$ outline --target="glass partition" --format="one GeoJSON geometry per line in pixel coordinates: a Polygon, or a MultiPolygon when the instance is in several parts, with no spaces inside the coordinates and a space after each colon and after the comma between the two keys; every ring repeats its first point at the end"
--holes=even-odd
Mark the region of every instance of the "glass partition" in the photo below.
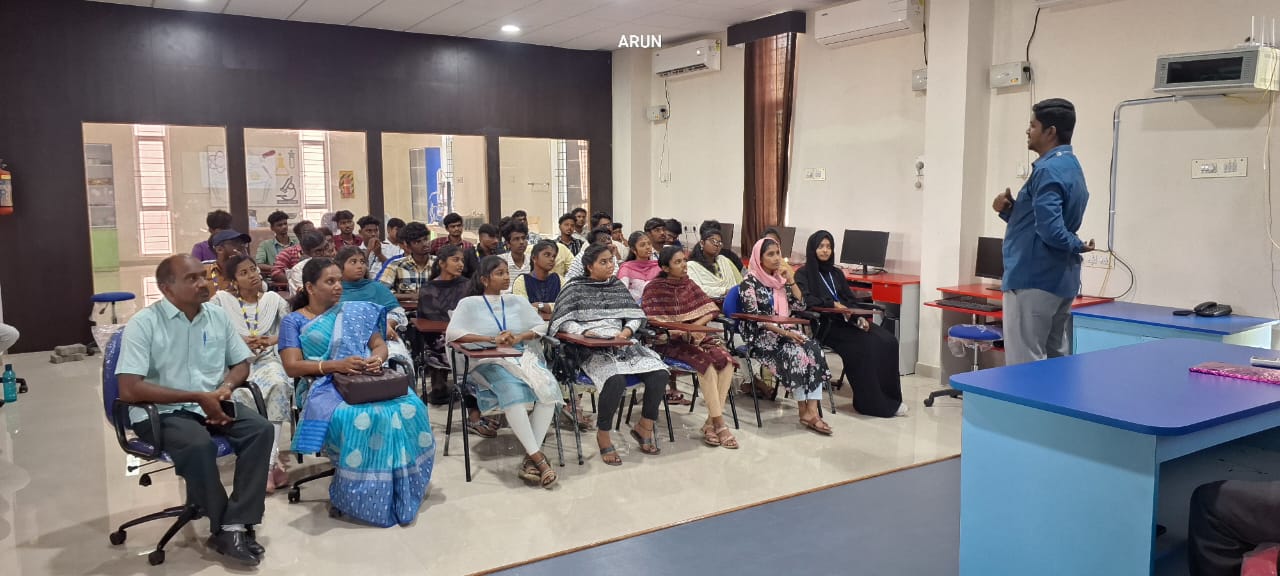
{"type": "Polygon", "coordinates": [[[317,225],[330,224],[333,213],[343,210],[351,211],[356,219],[368,214],[369,205],[366,136],[363,132],[310,130],[254,129],[245,129],[246,176],[250,230],[255,242],[270,236],[267,217],[277,209],[289,214],[291,223],[299,219],[310,220],[317,225]]]}
{"type": "Polygon", "coordinates": [[[500,173],[502,185],[502,211],[507,217],[517,210],[527,211],[530,230],[544,236],[558,235],[556,219],[561,215],[579,207],[591,211],[590,204],[588,141],[506,137],[499,139],[499,151],[501,160],[500,173]]]}
{"type": "Polygon", "coordinates": [[[466,230],[474,233],[487,219],[487,175],[485,141],[484,136],[470,136],[398,133],[382,133],[384,202],[387,218],[397,217],[407,222],[419,221],[438,229],[445,215],[455,211],[463,216],[466,230]]]}
{"type": "Polygon", "coordinates": [[[229,210],[225,149],[225,130],[221,127],[88,123],[82,124],[86,186],[95,292],[126,291],[137,294],[143,306],[161,298],[153,277],[155,265],[173,253],[190,252],[196,244],[207,241],[206,217],[211,210],[229,210]]]}

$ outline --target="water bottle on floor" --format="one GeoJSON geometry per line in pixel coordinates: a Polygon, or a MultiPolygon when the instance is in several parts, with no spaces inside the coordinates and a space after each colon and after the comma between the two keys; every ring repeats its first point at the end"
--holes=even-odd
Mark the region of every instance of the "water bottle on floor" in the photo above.
{"type": "Polygon", "coordinates": [[[2,377],[3,385],[3,396],[4,402],[9,403],[15,402],[18,398],[18,388],[16,375],[11,364],[6,364],[2,377]]]}

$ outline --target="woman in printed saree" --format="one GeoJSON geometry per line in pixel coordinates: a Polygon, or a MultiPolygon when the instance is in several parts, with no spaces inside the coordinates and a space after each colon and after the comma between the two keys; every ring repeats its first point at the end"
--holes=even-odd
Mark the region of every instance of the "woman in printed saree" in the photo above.
{"type": "MultiPolygon", "coordinates": [[[[286,460],[279,455],[279,445],[284,421],[290,420],[293,391],[292,381],[285,372],[277,347],[282,319],[289,313],[289,306],[278,293],[262,290],[262,275],[253,259],[243,255],[236,255],[227,260],[227,268],[232,274],[231,291],[217,291],[213,299],[225,312],[239,335],[256,355],[251,360],[249,380],[258,385],[262,392],[267,406],[267,414],[262,415],[274,426],[275,442],[272,448],[267,488],[269,493],[288,484],[286,460]]],[[[254,402],[242,397],[242,403],[251,407],[254,402]]],[[[247,395],[247,391],[241,387],[235,393],[247,395]]]]}
{"type": "MultiPolygon", "coordinates": [[[[702,428],[704,444],[736,449],[740,446],[723,419],[723,408],[732,383],[736,363],[720,338],[705,334],[672,331],[667,343],[654,346],[654,351],[662,355],[689,364],[699,375],[701,386],[705,393],[708,417],[702,428]]],[[[720,309],[687,274],[688,264],[682,248],[669,245],[661,251],[658,261],[663,273],[648,284],[643,294],[642,308],[649,317],[658,321],[706,325],[718,316],[720,309]]]]}
{"type": "MultiPolygon", "coordinates": [[[[638,343],[619,348],[594,348],[581,350],[580,368],[600,390],[597,420],[597,440],[602,460],[613,467],[623,463],[612,443],[610,433],[612,418],[624,398],[627,376],[636,376],[644,383],[644,399],[641,419],[631,433],[643,453],[653,455],[661,453],[655,441],[655,423],[668,373],[664,363],[656,353],[638,343]]],[[[590,337],[631,339],[645,324],[645,315],[621,281],[613,275],[614,257],[609,247],[597,244],[584,248],[582,256],[587,274],[570,282],[561,290],[551,321],[550,330],[554,335],[562,332],[590,337]]]]}
{"type": "MultiPolygon", "coordinates": [[[[752,354],[776,375],[776,382],[791,390],[799,406],[799,418],[802,425],[821,434],[830,435],[833,429],[820,417],[818,405],[822,398],[822,384],[832,377],[819,343],[807,337],[796,326],[766,323],[744,322],[744,333],[752,343],[752,354]]],[[[741,311],[748,314],[779,316],[790,316],[792,310],[804,310],[806,306],[800,289],[796,286],[792,267],[783,261],[778,242],[771,238],[763,238],[755,244],[750,258],[749,269],[740,291],[741,311]]]]}
{"type": "Polygon", "coordinates": [[[432,471],[435,447],[426,407],[407,387],[403,396],[390,400],[352,405],[345,402],[333,384],[332,374],[379,374],[389,354],[383,336],[386,330],[384,307],[365,302],[342,302],[341,269],[331,260],[319,257],[308,262],[303,272],[303,289],[294,297],[293,312],[283,320],[279,345],[286,372],[293,378],[309,377],[313,380],[302,404],[302,415],[294,433],[293,450],[298,453],[326,452],[337,469],[330,486],[330,505],[352,518],[378,526],[407,525],[413,522],[423,501],[432,471]]]}
{"type": "Polygon", "coordinates": [[[399,330],[408,325],[407,315],[403,307],[387,286],[378,281],[366,278],[368,265],[365,254],[361,247],[347,246],[338,252],[337,262],[342,271],[342,295],[341,302],[369,302],[383,307],[387,315],[387,329],[384,337],[390,356],[412,367],[411,355],[401,337],[399,330]]]}
{"type": "Polygon", "coordinates": [[[557,477],[541,448],[557,406],[561,401],[561,393],[555,378],[545,364],[540,339],[546,333],[547,324],[525,297],[504,294],[509,284],[509,268],[500,256],[488,256],[481,260],[473,284],[474,296],[462,299],[455,309],[446,333],[447,342],[471,343],[482,342],[518,349],[524,354],[517,358],[471,360],[469,379],[475,386],[479,409],[485,413],[499,408],[505,413],[508,424],[521,443],[527,455],[522,463],[519,476],[549,489],[557,477]]]}

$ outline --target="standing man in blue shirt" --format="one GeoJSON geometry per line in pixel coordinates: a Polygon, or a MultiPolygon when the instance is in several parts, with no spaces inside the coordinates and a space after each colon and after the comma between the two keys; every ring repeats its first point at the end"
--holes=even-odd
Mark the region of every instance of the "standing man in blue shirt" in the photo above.
{"type": "Polygon", "coordinates": [[[1082,254],[1094,250],[1094,240],[1085,243],[1077,236],[1089,197],[1082,170],[1070,144],[1076,121],[1074,106],[1065,99],[1048,99],[1035,104],[1027,133],[1029,149],[1039,154],[1030,177],[1015,199],[1008,188],[994,199],[993,208],[1008,224],[1003,245],[1004,276],[1002,283],[1006,366],[1070,354],[1069,325],[1071,303],[1079,292],[1082,254]]]}

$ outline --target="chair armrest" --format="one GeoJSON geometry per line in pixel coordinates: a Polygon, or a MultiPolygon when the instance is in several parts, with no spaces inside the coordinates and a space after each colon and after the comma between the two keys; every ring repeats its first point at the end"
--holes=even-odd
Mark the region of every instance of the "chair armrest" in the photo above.
{"type": "Polygon", "coordinates": [[[562,341],[554,336],[549,334],[545,334],[540,336],[545,342],[548,346],[558,347],[562,345],[562,341]]]}
{"type": "Polygon", "coordinates": [[[116,399],[113,405],[113,422],[118,443],[122,450],[126,453],[150,460],[160,459],[164,451],[163,430],[159,424],[160,420],[158,409],[153,403],[132,403],[116,399]],[[153,423],[152,428],[154,439],[151,443],[153,448],[150,452],[137,449],[129,445],[126,432],[131,423],[129,413],[129,408],[140,408],[147,412],[148,420],[153,423]]]}
{"type": "Polygon", "coordinates": [[[411,365],[401,358],[397,357],[389,357],[387,364],[392,368],[398,369],[405,374],[412,375],[413,371],[411,365]]]}
{"type": "Polygon", "coordinates": [[[802,310],[804,311],[793,311],[792,313],[795,317],[804,319],[808,320],[812,322],[818,322],[821,318],[821,314],[816,311],[802,310]]]}
{"type": "Polygon", "coordinates": [[[732,315],[733,319],[757,323],[772,323],[786,325],[808,325],[809,321],[807,319],[785,316],[760,315],[739,313],[732,315]]]}
{"type": "Polygon", "coordinates": [[[247,380],[238,387],[248,389],[253,399],[256,408],[259,413],[265,417],[267,413],[265,401],[260,388],[256,383],[247,380]]]}

